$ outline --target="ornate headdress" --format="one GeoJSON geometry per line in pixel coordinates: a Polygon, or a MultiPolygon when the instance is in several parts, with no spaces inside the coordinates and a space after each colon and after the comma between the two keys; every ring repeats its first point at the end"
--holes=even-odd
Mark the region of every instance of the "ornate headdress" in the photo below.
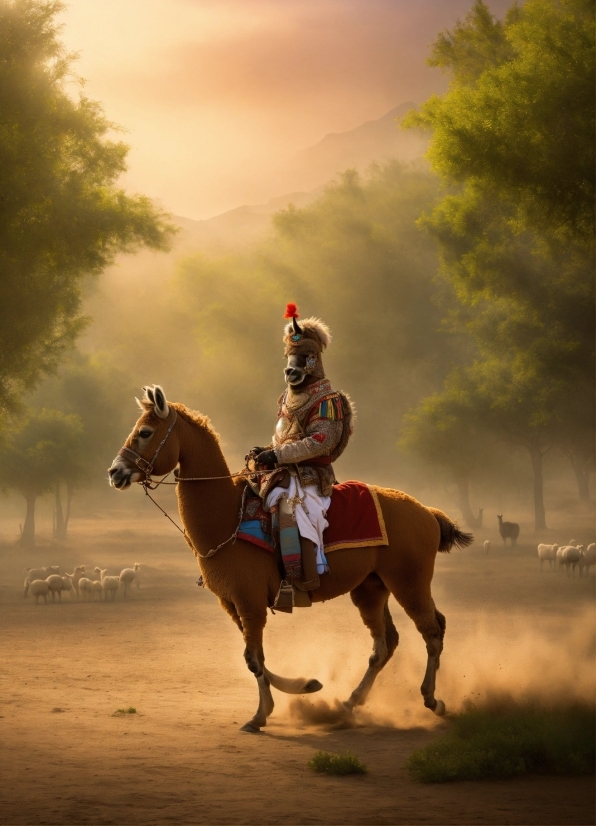
{"type": "Polygon", "coordinates": [[[288,302],[284,318],[292,320],[286,325],[283,340],[285,345],[284,356],[297,354],[306,356],[306,364],[305,369],[308,374],[320,379],[324,378],[325,374],[321,356],[322,352],[331,341],[331,332],[325,323],[319,319],[314,317],[308,318],[298,322],[299,315],[297,305],[288,302]]]}

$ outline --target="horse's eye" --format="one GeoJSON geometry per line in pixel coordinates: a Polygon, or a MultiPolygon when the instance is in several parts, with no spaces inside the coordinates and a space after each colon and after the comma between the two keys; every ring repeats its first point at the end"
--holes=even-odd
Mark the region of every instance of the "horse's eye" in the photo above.
{"type": "Polygon", "coordinates": [[[148,438],[152,435],[152,431],[148,430],[144,429],[146,430],[141,430],[139,433],[139,437],[142,438],[148,438]]]}

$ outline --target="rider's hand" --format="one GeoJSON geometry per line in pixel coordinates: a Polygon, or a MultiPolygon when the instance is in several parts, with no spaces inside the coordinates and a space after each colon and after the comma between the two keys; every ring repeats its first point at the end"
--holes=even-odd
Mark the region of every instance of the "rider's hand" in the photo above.
{"type": "Polygon", "coordinates": [[[268,449],[265,447],[256,446],[252,448],[251,447],[250,453],[256,456],[266,451],[268,449]]]}
{"type": "Polygon", "coordinates": [[[266,449],[259,453],[256,460],[259,466],[265,467],[269,469],[274,467],[278,460],[275,451],[270,449],[266,449]]]}

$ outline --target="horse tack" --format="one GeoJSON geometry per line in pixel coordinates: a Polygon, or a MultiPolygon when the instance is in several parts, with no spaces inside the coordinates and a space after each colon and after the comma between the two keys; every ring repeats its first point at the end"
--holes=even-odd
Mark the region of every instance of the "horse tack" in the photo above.
{"type": "Polygon", "coordinates": [[[235,531],[230,537],[215,548],[210,550],[207,554],[202,554],[191,544],[187,534],[151,496],[148,490],[154,490],[162,484],[176,484],[180,481],[208,481],[231,478],[248,475],[247,470],[222,476],[212,477],[176,477],[176,481],[172,483],[164,482],[169,473],[158,482],[152,485],[151,477],[156,458],[165,444],[179,416],[174,409],[174,417],[164,437],[158,446],[150,461],[145,459],[129,447],[124,446],[119,450],[117,455],[127,458],[124,454],[131,454],[134,463],[145,475],[145,479],[138,482],[143,488],[146,494],[153,503],[164,515],[183,535],[198,558],[209,558],[230,542],[235,543],[240,527],[248,486],[243,491],[240,508],[239,521],[235,531]]]}

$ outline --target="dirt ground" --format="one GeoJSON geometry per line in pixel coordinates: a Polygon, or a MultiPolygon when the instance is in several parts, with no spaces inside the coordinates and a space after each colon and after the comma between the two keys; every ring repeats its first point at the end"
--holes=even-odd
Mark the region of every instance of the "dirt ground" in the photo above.
{"type": "MultiPolygon", "coordinates": [[[[594,779],[537,777],[509,781],[426,785],[412,781],[403,765],[407,757],[449,725],[423,708],[418,688],[424,671],[424,643],[395,601],[390,606],[401,637],[398,652],[380,676],[365,710],[358,713],[351,729],[312,724],[337,699],[345,699],[363,674],[370,651],[370,639],[348,597],[290,615],[271,616],[266,631],[266,654],[270,669],[288,676],[316,677],[324,683],[323,691],[297,704],[276,692],[276,708],[269,726],[258,736],[238,731],[257,709],[257,686],[243,663],[241,635],[210,593],[196,586],[197,566],[188,548],[167,522],[144,510],[75,520],[69,540],[61,545],[46,543],[27,556],[7,540],[0,548],[1,665],[0,670],[0,824],[8,824],[534,824],[594,824],[594,779]],[[107,567],[112,574],[136,562],[142,563],[142,585],[127,601],[84,603],[64,597],[62,604],[37,605],[22,596],[23,565],[58,564],[66,571],[74,564],[107,567]],[[312,773],[306,762],[316,750],[350,750],[369,766],[367,776],[335,778],[312,773]],[[133,706],[137,714],[117,715],[117,709],[133,706]]],[[[434,583],[436,605],[447,615],[447,635],[437,694],[454,711],[467,699],[480,700],[492,691],[507,691],[517,697],[591,697],[594,689],[594,578],[567,578],[564,572],[540,572],[533,545],[506,551],[485,531],[494,548],[487,556],[480,545],[438,557],[434,583]]]]}

